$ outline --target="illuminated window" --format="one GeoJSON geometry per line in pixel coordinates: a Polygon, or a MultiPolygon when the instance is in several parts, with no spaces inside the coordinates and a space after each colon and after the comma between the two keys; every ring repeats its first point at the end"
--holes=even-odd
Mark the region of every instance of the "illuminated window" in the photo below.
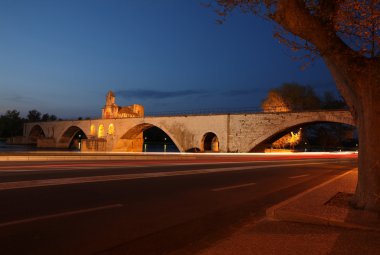
{"type": "Polygon", "coordinates": [[[114,125],[112,124],[110,124],[108,128],[108,133],[109,135],[113,135],[115,131],[114,125]]]}
{"type": "Polygon", "coordinates": [[[95,125],[91,125],[90,128],[90,135],[94,136],[95,134],[95,125]]]}
{"type": "Polygon", "coordinates": [[[105,136],[104,133],[104,127],[101,123],[101,125],[99,125],[98,132],[98,137],[100,138],[105,136]]]}

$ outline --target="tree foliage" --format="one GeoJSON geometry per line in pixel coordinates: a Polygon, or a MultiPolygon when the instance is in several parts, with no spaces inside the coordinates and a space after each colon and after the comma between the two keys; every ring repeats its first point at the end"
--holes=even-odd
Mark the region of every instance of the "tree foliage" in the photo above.
{"type": "Polygon", "coordinates": [[[338,35],[351,46],[351,47],[362,55],[370,57],[379,56],[380,52],[380,1],[372,0],[361,0],[359,1],[339,1],[341,2],[335,16],[333,16],[333,23],[338,35]]]}
{"type": "Polygon", "coordinates": [[[31,110],[28,112],[27,119],[29,122],[37,122],[41,120],[41,113],[38,111],[34,109],[32,110],[31,110]]]}
{"type": "Polygon", "coordinates": [[[338,99],[331,91],[326,91],[324,94],[322,100],[321,98],[322,106],[321,104],[322,109],[327,109],[331,110],[336,109],[347,109],[347,105],[344,100],[340,95],[338,99]]]}
{"type": "Polygon", "coordinates": [[[23,125],[23,121],[21,117],[20,116],[20,112],[16,110],[7,110],[5,114],[0,116],[0,137],[9,137],[13,136],[22,135],[23,125]]]}
{"type": "Polygon", "coordinates": [[[368,57],[379,57],[380,51],[380,0],[296,0],[292,1],[284,0],[216,0],[217,5],[213,6],[220,17],[219,22],[224,22],[228,14],[235,9],[238,8],[246,13],[252,13],[275,21],[281,25],[275,35],[294,50],[305,49],[323,54],[322,49],[325,48],[314,44],[313,36],[301,32],[297,34],[294,30],[294,26],[310,26],[310,31],[314,27],[319,29],[323,26],[326,33],[329,33],[329,37],[338,37],[341,41],[361,55],[368,57]],[[300,24],[296,22],[305,17],[290,17],[290,15],[295,15],[301,10],[304,16],[310,15],[313,19],[306,24],[300,24]],[[290,36],[289,32],[298,37],[296,38],[290,36]]]}
{"type": "Polygon", "coordinates": [[[270,90],[265,100],[262,102],[261,107],[264,112],[287,112],[291,110],[284,98],[278,93],[274,90],[270,90]]]}
{"type": "Polygon", "coordinates": [[[54,121],[58,119],[55,115],[51,115],[47,113],[43,114],[42,117],[40,112],[36,110],[30,110],[28,113],[27,118],[22,118],[19,111],[15,110],[7,110],[4,115],[0,115],[0,138],[6,138],[16,136],[23,136],[23,127],[24,123],[28,122],[49,121],[54,121]]]}
{"type": "Polygon", "coordinates": [[[50,114],[46,113],[42,115],[41,120],[42,121],[53,121],[57,120],[57,118],[54,114],[52,115],[48,115],[50,114]]]}
{"type": "Polygon", "coordinates": [[[285,83],[278,87],[270,90],[266,99],[262,103],[262,107],[263,111],[270,111],[274,112],[279,111],[279,112],[290,111],[295,111],[316,110],[321,108],[321,101],[311,86],[305,86],[295,83],[285,83]]]}
{"type": "Polygon", "coordinates": [[[324,109],[328,110],[341,109],[347,109],[347,106],[344,100],[341,96],[337,97],[333,92],[329,91],[325,92],[322,97],[318,96],[314,91],[313,87],[309,86],[302,85],[297,83],[285,83],[280,86],[272,89],[268,93],[267,97],[262,101],[261,107],[264,112],[276,112],[299,111],[315,110],[324,109]]]}
{"type": "Polygon", "coordinates": [[[302,129],[298,129],[297,131],[292,131],[289,133],[278,139],[272,143],[272,147],[276,149],[285,149],[287,148],[294,149],[294,147],[298,145],[302,140],[303,136],[302,129]]]}

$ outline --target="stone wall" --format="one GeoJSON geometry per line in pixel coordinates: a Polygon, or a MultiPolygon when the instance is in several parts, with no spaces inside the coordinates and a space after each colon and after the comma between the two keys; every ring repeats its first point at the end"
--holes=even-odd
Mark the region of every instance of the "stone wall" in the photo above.
{"type": "Polygon", "coordinates": [[[56,148],[56,140],[53,138],[41,138],[37,139],[37,148],[56,148]]]}

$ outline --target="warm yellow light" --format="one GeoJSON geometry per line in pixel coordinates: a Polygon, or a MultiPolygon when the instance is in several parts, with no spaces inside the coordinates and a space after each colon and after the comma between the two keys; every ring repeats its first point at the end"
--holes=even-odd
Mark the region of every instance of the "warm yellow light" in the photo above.
{"type": "Polygon", "coordinates": [[[113,124],[111,123],[108,128],[108,133],[109,135],[113,135],[115,131],[115,128],[113,124]]]}
{"type": "Polygon", "coordinates": [[[104,127],[101,123],[101,125],[99,125],[98,130],[98,137],[101,138],[105,136],[104,133],[104,127]]]}
{"type": "Polygon", "coordinates": [[[94,136],[95,134],[95,125],[92,124],[90,127],[90,135],[94,136]]]}

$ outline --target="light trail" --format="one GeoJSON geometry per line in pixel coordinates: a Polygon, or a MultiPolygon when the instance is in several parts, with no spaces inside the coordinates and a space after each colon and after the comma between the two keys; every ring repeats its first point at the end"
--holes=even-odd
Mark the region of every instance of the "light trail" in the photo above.
{"type": "Polygon", "coordinates": [[[131,174],[107,175],[97,176],[75,177],[64,178],[48,179],[34,180],[11,182],[4,182],[0,183],[0,190],[6,190],[19,189],[40,187],[53,186],[87,183],[104,182],[126,180],[144,179],[149,178],[154,178],[189,175],[206,174],[226,172],[237,171],[242,171],[266,168],[270,168],[285,167],[294,166],[317,165],[324,164],[324,162],[319,162],[311,163],[299,162],[301,163],[282,164],[278,164],[268,165],[232,167],[218,168],[203,169],[195,170],[187,170],[164,172],[133,173],[131,174]]]}
{"type": "MultiPolygon", "coordinates": [[[[257,162],[280,161],[284,160],[317,159],[348,159],[357,158],[357,153],[299,153],[274,154],[266,154],[262,153],[258,154],[241,154],[238,155],[225,153],[221,154],[209,154],[213,157],[202,158],[204,154],[199,158],[193,159],[175,159],[177,160],[170,159],[150,160],[126,159],[122,160],[118,159],[90,159],[92,158],[78,160],[70,159],[69,163],[62,161],[62,163],[49,163],[49,161],[44,161],[44,164],[37,160],[29,161],[35,164],[31,164],[7,165],[0,166],[0,171],[5,170],[19,170],[34,169],[38,170],[64,168],[83,168],[83,169],[98,168],[102,166],[113,167],[125,167],[123,166],[133,167],[150,166],[148,165],[156,166],[160,165],[163,166],[167,165],[202,164],[225,163],[257,162]],[[89,160],[96,161],[95,163],[82,162],[85,161],[91,161],[89,160]]],[[[54,161],[59,161],[56,157],[54,161]]]]}

